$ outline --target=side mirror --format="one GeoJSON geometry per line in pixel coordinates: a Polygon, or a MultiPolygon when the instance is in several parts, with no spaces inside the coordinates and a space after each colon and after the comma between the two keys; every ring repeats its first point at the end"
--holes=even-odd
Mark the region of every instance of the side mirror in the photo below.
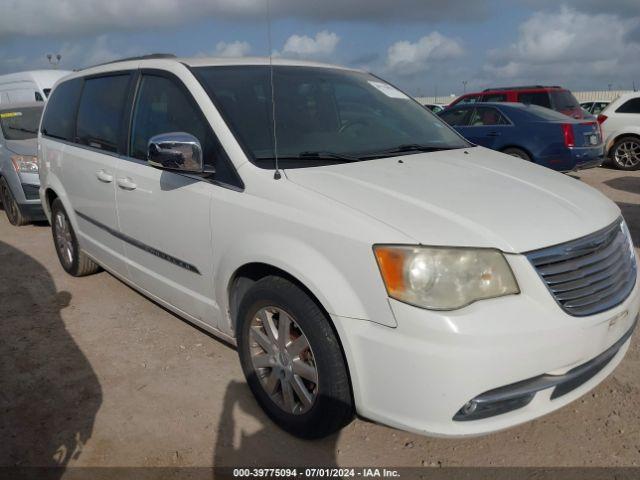
{"type": "Polygon", "coordinates": [[[182,132],[170,132],[161,134],[151,137],[148,143],[147,154],[147,158],[149,165],[157,168],[180,172],[197,174],[204,173],[204,168],[202,148],[198,139],[190,134],[182,132]]]}

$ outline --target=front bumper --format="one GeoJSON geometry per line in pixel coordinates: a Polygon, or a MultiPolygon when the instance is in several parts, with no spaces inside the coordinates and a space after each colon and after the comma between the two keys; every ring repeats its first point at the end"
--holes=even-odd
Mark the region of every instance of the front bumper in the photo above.
{"type": "Polygon", "coordinates": [[[612,347],[631,329],[640,309],[640,277],[626,301],[612,309],[589,317],[572,317],[561,310],[524,256],[508,255],[508,260],[520,284],[521,294],[478,302],[454,312],[438,312],[423,310],[390,299],[390,305],[399,325],[394,329],[369,322],[333,316],[342,340],[350,369],[358,413],[373,420],[402,429],[435,436],[459,436],[484,434],[517,425],[553,411],[576,399],[600,383],[621,361],[630,344],[630,339],[624,340],[604,367],[571,390],[554,397],[554,386],[535,391],[527,403],[507,412],[471,421],[453,420],[461,408],[471,400],[488,392],[541,376],[561,376],[594,359],[612,347]]]}

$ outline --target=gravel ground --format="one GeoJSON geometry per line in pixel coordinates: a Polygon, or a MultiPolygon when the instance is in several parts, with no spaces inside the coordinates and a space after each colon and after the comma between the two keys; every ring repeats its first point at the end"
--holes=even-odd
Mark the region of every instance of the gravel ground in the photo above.
{"type": "MultiPolygon", "coordinates": [[[[640,466],[640,351],[637,334],[626,357],[615,373],[588,395],[561,410],[530,423],[490,436],[460,440],[427,438],[395,430],[358,419],[333,438],[311,442],[297,440],[276,428],[259,409],[245,384],[234,349],[171,314],[106,273],[76,280],[63,272],[54,253],[49,226],[11,227],[2,213],[0,225],[0,465],[140,466],[283,465],[429,466],[640,466]]],[[[640,243],[640,172],[628,173],[602,168],[573,175],[598,189],[618,203],[630,225],[637,248],[640,243]]]]}

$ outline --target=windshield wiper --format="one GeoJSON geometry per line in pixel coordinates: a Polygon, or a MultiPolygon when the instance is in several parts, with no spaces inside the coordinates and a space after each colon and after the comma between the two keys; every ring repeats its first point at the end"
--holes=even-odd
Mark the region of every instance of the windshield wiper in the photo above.
{"type": "MultiPolygon", "coordinates": [[[[305,151],[295,155],[286,154],[277,156],[279,160],[312,160],[327,161],[354,162],[361,160],[361,158],[345,154],[341,154],[328,151],[305,151]]],[[[275,157],[270,156],[268,157],[258,157],[255,159],[261,161],[264,160],[275,160],[275,157]]]]}
{"type": "Polygon", "coordinates": [[[431,145],[415,144],[403,144],[395,147],[374,152],[363,155],[361,158],[365,159],[383,157],[390,155],[407,153],[424,152],[431,152],[461,148],[464,147],[451,147],[431,145]]]}
{"type": "Polygon", "coordinates": [[[29,133],[33,133],[33,134],[37,133],[37,131],[20,127],[10,127],[9,125],[8,129],[18,131],[29,133]]]}

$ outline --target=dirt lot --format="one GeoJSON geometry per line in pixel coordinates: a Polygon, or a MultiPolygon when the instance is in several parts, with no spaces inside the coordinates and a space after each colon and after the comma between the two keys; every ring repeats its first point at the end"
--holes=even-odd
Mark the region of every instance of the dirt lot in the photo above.
{"type": "MultiPolygon", "coordinates": [[[[65,274],[57,261],[48,226],[11,227],[2,213],[0,223],[0,465],[49,465],[57,462],[77,466],[140,466],[283,465],[292,464],[375,466],[487,466],[623,466],[640,465],[640,337],[636,334],[626,359],[611,377],[584,398],[549,416],[497,434],[465,440],[432,439],[357,420],[335,437],[315,442],[302,442],[280,431],[260,411],[245,384],[234,349],[162,309],[106,273],[78,280],[65,274]]],[[[618,203],[631,227],[637,248],[640,243],[640,172],[628,173],[600,168],[575,176],[594,186],[618,203]]]]}

